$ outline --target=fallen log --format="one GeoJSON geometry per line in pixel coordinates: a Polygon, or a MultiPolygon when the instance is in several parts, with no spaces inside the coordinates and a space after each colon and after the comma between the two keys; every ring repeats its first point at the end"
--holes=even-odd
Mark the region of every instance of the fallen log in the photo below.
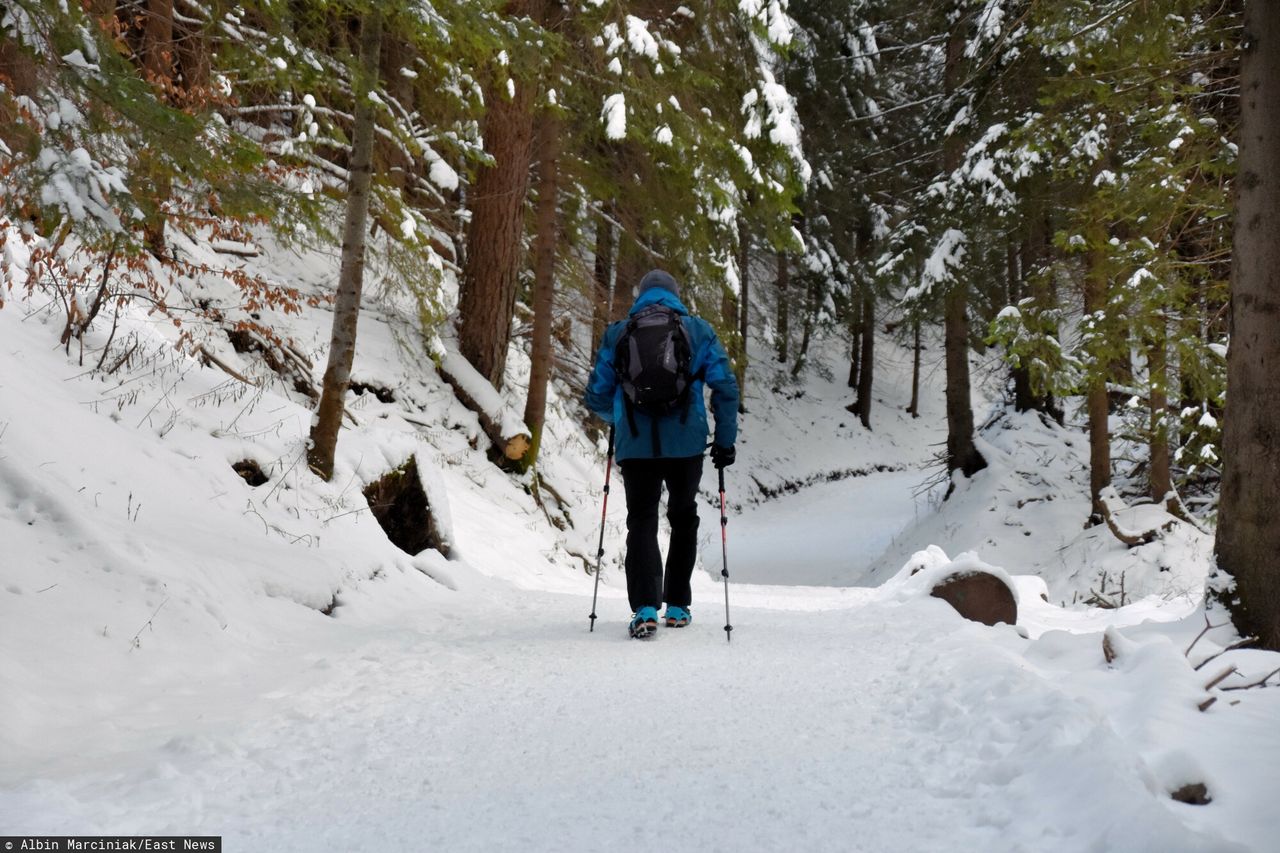
{"type": "Polygon", "coordinates": [[[439,371],[443,379],[450,385],[459,401],[476,415],[484,432],[506,460],[515,461],[524,458],[531,441],[531,433],[520,415],[504,401],[498,391],[459,353],[451,346],[451,342],[446,342],[440,360],[439,371]]]}
{"type": "Polygon", "coordinates": [[[1160,538],[1162,534],[1171,530],[1176,522],[1172,519],[1157,528],[1141,531],[1133,531],[1123,527],[1115,517],[1116,513],[1128,508],[1113,487],[1107,486],[1099,495],[1105,524],[1115,537],[1129,548],[1148,544],[1160,538]]]}

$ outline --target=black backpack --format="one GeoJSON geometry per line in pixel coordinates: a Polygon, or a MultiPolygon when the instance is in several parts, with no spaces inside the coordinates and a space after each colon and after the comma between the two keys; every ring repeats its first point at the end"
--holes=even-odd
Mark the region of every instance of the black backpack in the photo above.
{"type": "Polygon", "coordinates": [[[690,391],[695,377],[691,376],[692,343],[681,314],[666,305],[655,304],[645,308],[630,318],[616,345],[614,366],[623,390],[629,424],[633,435],[639,434],[633,411],[638,410],[653,418],[654,455],[662,455],[658,433],[658,418],[680,412],[682,424],[686,421],[690,397],[690,391]]]}

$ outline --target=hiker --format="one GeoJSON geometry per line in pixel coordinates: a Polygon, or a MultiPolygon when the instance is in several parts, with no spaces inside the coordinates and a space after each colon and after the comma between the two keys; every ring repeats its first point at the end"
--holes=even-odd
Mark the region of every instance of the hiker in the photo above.
{"type": "Polygon", "coordinates": [[[665,624],[669,627],[683,627],[691,621],[691,578],[696,555],[699,522],[696,503],[709,429],[702,388],[709,385],[716,429],[710,456],[717,469],[734,463],[739,389],[727,355],[709,322],[691,315],[679,298],[678,282],[663,270],[651,270],[640,280],[628,319],[612,323],[605,331],[586,393],[586,406],[615,427],[617,457],[621,469],[627,504],[627,537],[625,563],[629,602],[634,614],[628,630],[633,638],[648,638],[656,632],[659,606],[666,602],[665,624]],[[658,541],[658,505],[664,483],[668,494],[668,516],[671,532],[664,575],[658,541]]]}

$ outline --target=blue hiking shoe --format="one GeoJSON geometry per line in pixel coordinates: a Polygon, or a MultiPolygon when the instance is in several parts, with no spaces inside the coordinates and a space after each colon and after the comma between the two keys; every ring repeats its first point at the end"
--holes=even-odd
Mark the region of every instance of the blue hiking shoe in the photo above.
{"type": "Polygon", "coordinates": [[[648,639],[654,635],[658,626],[658,620],[657,610],[653,607],[641,607],[634,615],[629,627],[629,636],[636,639],[648,639]]]}
{"type": "Polygon", "coordinates": [[[691,621],[691,612],[686,608],[668,604],[665,615],[665,623],[667,627],[686,627],[691,621]]]}

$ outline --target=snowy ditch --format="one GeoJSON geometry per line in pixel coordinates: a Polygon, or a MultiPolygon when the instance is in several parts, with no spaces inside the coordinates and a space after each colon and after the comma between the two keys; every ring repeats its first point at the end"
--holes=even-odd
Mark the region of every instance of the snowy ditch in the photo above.
{"type": "MultiPolygon", "coordinates": [[[[929,474],[921,471],[889,471],[820,482],[748,507],[730,521],[731,571],[733,578],[746,583],[811,586],[861,586],[867,570],[902,531],[930,510],[929,496],[918,492],[929,474]]],[[[718,575],[721,559],[719,537],[713,537],[702,549],[703,566],[718,575]]]]}

